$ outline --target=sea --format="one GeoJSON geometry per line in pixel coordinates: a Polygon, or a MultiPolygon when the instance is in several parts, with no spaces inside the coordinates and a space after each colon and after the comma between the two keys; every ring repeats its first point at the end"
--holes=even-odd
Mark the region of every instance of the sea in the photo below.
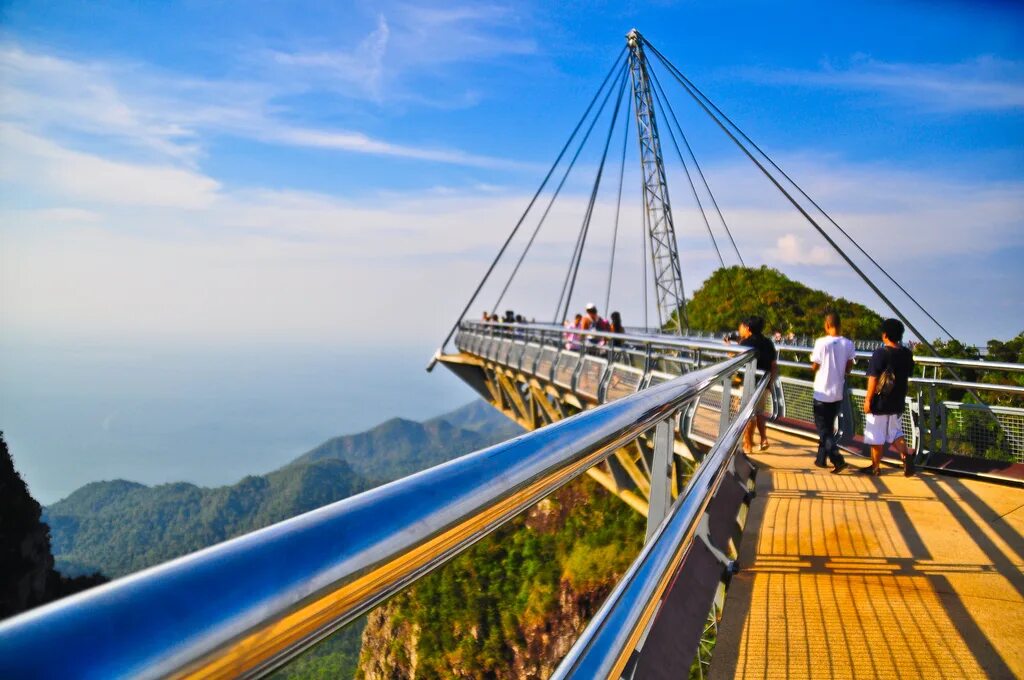
{"type": "Polygon", "coordinates": [[[366,348],[301,345],[192,347],[155,343],[127,345],[80,342],[0,345],[0,425],[19,471],[37,500],[45,505],[57,501],[88,482],[121,478],[148,484],[185,481],[208,486],[233,483],[247,475],[269,472],[333,436],[363,431],[393,416],[421,420],[447,412],[475,399],[475,394],[440,365],[429,375],[424,369],[433,351],[426,347],[366,348]]]}

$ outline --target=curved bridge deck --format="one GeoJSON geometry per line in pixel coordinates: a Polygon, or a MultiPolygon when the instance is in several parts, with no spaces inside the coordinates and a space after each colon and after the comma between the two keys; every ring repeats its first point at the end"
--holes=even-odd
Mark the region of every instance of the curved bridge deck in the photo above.
{"type": "Polygon", "coordinates": [[[757,492],[745,530],[740,555],[741,572],[732,580],[711,668],[711,678],[909,678],[1024,677],[1024,490],[981,482],[926,474],[905,479],[901,469],[884,468],[879,478],[854,472],[865,460],[847,456],[851,466],[839,476],[815,467],[809,441],[770,431],[772,449],[751,457],[758,463],[757,492]]]}

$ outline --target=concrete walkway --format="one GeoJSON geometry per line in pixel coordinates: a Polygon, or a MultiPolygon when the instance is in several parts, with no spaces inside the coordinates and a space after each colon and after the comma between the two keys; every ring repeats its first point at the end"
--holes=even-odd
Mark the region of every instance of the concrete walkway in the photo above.
{"type": "Polygon", "coordinates": [[[730,585],[711,667],[711,678],[1024,678],[1024,490],[969,480],[925,474],[906,479],[900,470],[883,468],[881,477],[854,474],[864,459],[848,455],[851,467],[838,476],[815,467],[809,441],[770,431],[775,443],[767,453],[753,456],[758,465],[757,490],[740,549],[740,572],[730,585]]]}

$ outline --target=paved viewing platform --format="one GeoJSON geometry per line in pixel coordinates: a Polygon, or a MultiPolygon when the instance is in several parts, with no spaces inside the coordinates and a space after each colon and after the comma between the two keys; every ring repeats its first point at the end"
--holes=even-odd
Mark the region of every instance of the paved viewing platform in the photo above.
{"type": "Polygon", "coordinates": [[[758,463],[757,490],[740,549],[740,571],[731,582],[711,670],[711,678],[988,678],[1024,678],[1024,489],[925,473],[906,479],[901,469],[884,467],[879,477],[854,473],[865,459],[847,455],[851,467],[838,476],[813,466],[812,442],[771,431],[771,450],[751,457],[758,463]]]}

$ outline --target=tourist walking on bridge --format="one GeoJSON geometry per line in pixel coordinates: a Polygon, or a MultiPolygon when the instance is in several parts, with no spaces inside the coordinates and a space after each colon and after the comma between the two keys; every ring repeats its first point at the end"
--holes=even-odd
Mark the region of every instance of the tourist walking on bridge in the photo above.
{"type": "Polygon", "coordinates": [[[902,427],[902,419],[908,387],[908,381],[913,365],[912,352],[901,344],[904,332],[904,324],[896,319],[886,319],[882,325],[882,339],[884,346],[875,350],[870,360],[867,372],[868,382],[864,405],[865,421],[864,438],[871,450],[871,466],[860,471],[876,475],[880,474],[880,462],[884,447],[891,443],[901,456],[906,477],[913,474],[913,457],[908,450],[902,427]]]}
{"type": "MultiPolygon", "coordinates": [[[[769,384],[755,410],[755,416],[748,424],[744,432],[744,440],[743,449],[746,454],[753,451],[753,437],[755,424],[760,436],[760,451],[768,450],[770,444],[766,435],[766,417],[764,410],[769,392],[778,372],[776,347],[772,341],[763,335],[764,325],[764,319],[755,315],[740,322],[737,337],[739,344],[754,349],[756,357],[756,364],[757,370],[767,375],[769,380],[769,384]]],[[[727,344],[733,340],[728,336],[725,340],[727,344]]]]}
{"type": "Polygon", "coordinates": [[[812,368],[814,372],[813,395],[813,408],[814,420],[819,440],[815,466],[823,468],[827,467],[826,459],[834,465],[832,473],[839,473],[848,465],[840,453],[836,437],[836,422],[845,392],[846,377],[854,364],[855,350],[853,342],[841,335],[841,319],[837,313],[831,312],[825,315],[824,326],[826,335],[816,340],[811,356],[812,368]]]}

